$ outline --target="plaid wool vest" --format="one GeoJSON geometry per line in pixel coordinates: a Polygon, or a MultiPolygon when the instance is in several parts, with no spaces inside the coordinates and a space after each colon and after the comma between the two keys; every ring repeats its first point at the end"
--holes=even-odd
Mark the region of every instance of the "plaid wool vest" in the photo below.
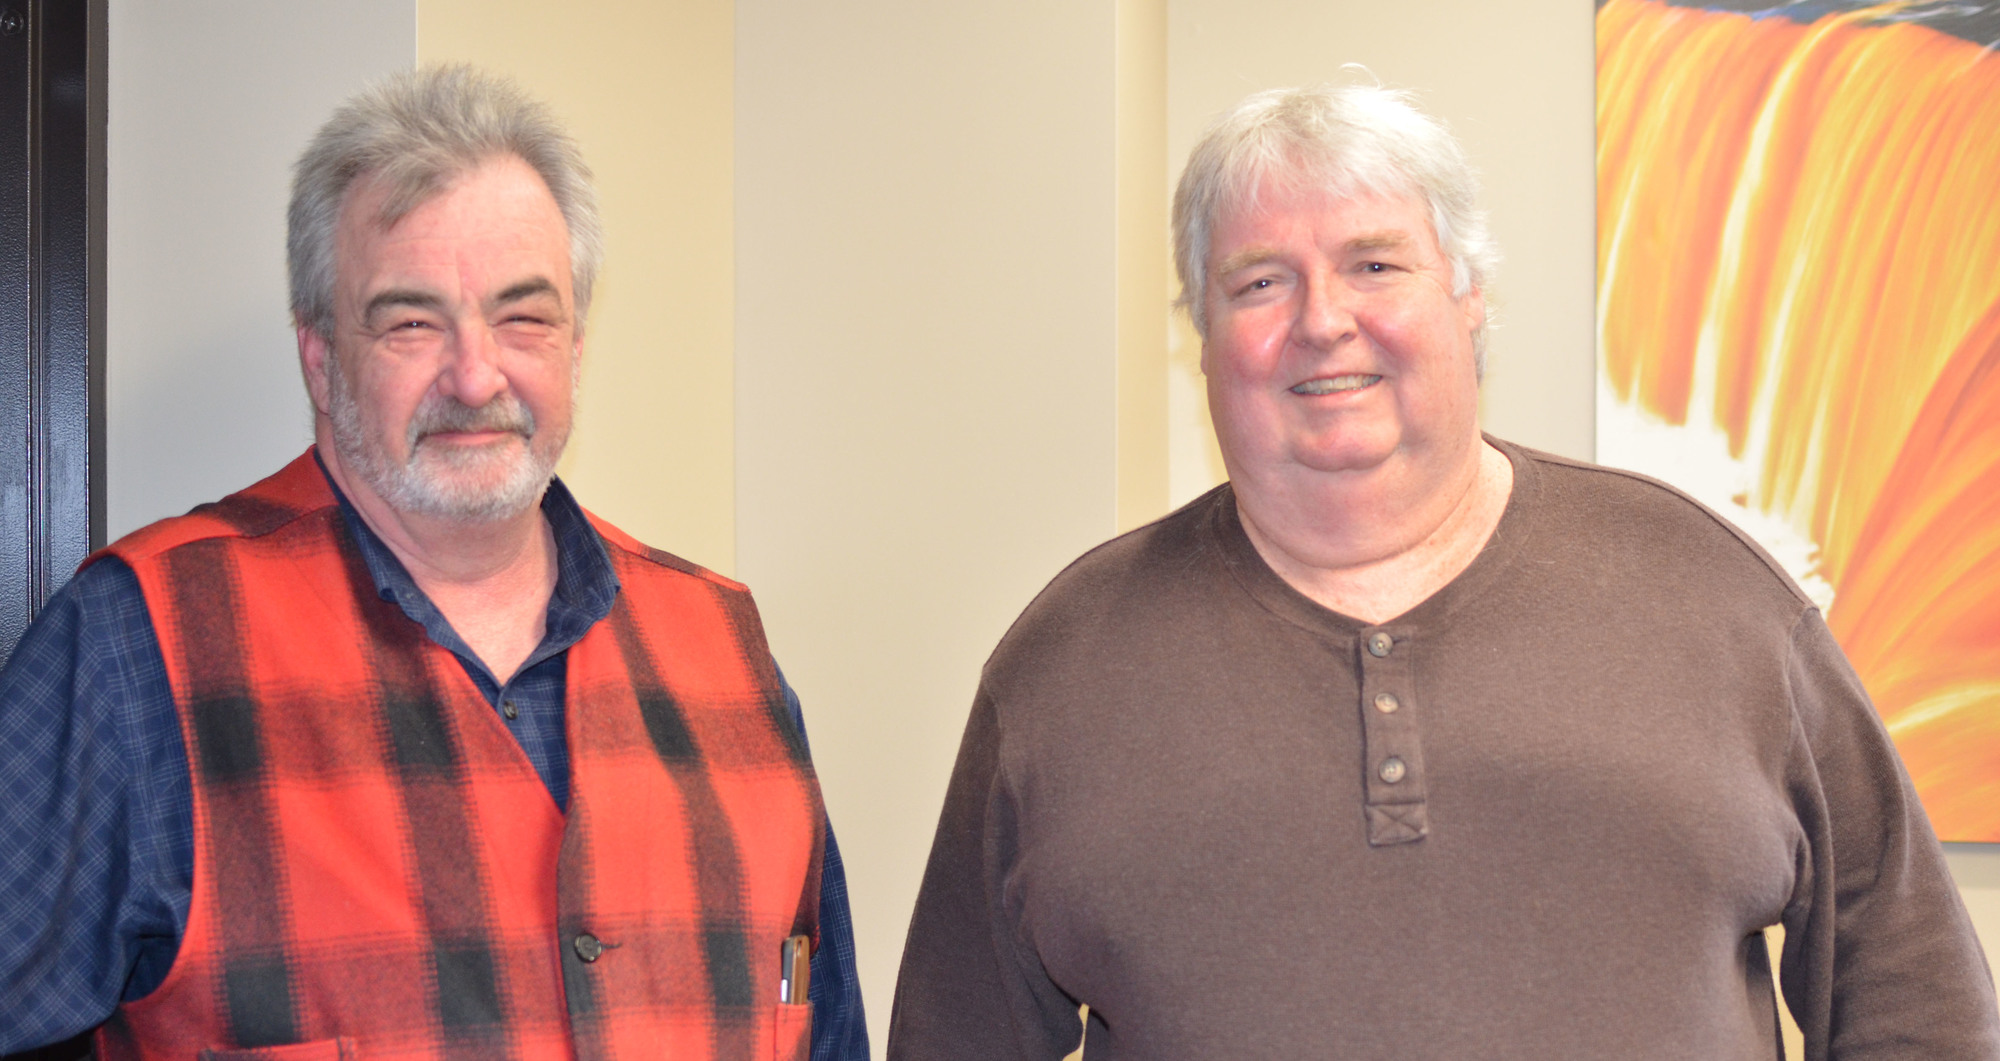
{"type": "Polygon", "coordinates": [[[250,489],[135,533],[109,548],[139,576],[179,709],[193,785],[195,860],[191,909],[175,965],[154,993],[121,1007],[98,1036],[98,1057],[289,1061],[325,1059],[807,1058],[809,1006],[778,1003],[780,946],[789,934],[816,935],[824,822],[816,780],[784,702],[754,606],[744,587],[635,541],[593,518],[621,584],[613,610],[567,652],[566,728],[572,775],[568,815],[560,812],[519,745],[455,658],[378,592],[327,482],[309,453],[250,489]]]}

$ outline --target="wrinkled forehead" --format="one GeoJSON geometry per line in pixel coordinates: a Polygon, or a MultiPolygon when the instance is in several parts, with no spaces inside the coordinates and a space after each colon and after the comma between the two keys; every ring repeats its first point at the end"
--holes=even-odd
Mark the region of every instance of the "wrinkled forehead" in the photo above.
{"type": "Polygon", "coordinates": [[[1205,267],[1212,273],[1219,268],[1222,260],[1241,250],[1227,245],[1252,232],[1299,223],[1314,228],[1331,221],[1339,230],[1365,231],[1378,239],[1393,233],[1436,244],[1437,238],[1429,202],[1418,192],[1402,184],[1381,185],[1289,169],[1271,171],[1235,192],[1220,197],[1211,224],[1205,267]]]}
{"type": "Polygon", "coordinates": [[[361,173],[349,184],[340,201],[337,228],[344,234],[357,231],[387,232],[400,219],[422,203],[443,193],[448,185],[442,182],[426,190],[421,201],[413,201],[406,193],[400,197],[380,169],[361,173]],[[399,200],[392,208],[391,199],[399,200]]]}
{"type": "Polygon", "coordinates": [[[349,257],[382,240],[392,238],[399,225],[428,205],[440,201],[466,182],[475,171],[465,169],[416,181],[396,179],[398,175],[378,169],[361,174],[349,186],[342,198],[336,224],[334,246],[336,262],[346,264],[349,257]]]}
{"type": "Polygon", "coordinates": [[[416,228],[469,239],[489,239],[509,233],[522,242],[553,240],[561,244],[566,258],[570,252],[567,220],[542,177],[517,156],[501,154],[450,171],[432,170],[420,175],[399,173],[388,166],[355,178],[344,195],[336,227],[336,257],[416,228]]]}

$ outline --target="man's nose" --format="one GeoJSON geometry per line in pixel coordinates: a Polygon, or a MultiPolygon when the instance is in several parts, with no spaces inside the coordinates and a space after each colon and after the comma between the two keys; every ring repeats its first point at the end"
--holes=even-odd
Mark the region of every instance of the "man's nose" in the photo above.
{"type": "Polygon", "coordinates": [[[1302,302],[1294,322],[1294,340],[1317,349],[1329,349],[1354,335],[1358,328],[1352,302],[1356,294],[1343,279],[1326,270],[1307,277],[1301,296],[1302,302]]]}
{"type": "Polygon", "coordinates": [[[491,328],[483,321],[472,321],[456,327],[449,361],[444,367],[438,383],[441,392],[472,408],[482,407],[507,389],[509,384],[499,362],[502,350],[491,328]]]}

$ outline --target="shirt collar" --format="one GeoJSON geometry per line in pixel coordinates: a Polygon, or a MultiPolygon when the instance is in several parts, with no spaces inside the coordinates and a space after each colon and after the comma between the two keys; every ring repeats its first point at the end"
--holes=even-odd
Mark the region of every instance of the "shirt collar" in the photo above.
{"type": "MultiPolygon", "coordinates": [[[[524,670],[570,647],[609,612],[619,589],[619,581],[604,543],[560,478],[553,478],[539,506],[553,533],[557,558],[557,582],[546,614],[544,639],[520,669],[524,670]]],[[[407,617],[423,626],[432,640],[470,662],[480,662],[382,539],[373,531],[330,476],[315,447],[314,456],[338,504],[381,599],[397,604],[407,617]]]]}

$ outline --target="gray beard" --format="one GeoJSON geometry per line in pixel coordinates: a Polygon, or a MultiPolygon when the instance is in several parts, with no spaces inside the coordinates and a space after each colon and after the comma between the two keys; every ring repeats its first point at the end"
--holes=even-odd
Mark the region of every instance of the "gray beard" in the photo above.
{"type": "Polygon", "coordinates": [[[476,409],[450,398],[428,395],[412,417],[406,432],[407,461],[397,462],[385,451],[350,389],[331,349],[325,361],[329,391],[329,415],[338,459],[396,511],[462,522],[490,522],[511,519],[539,503],[564,448],[566,438],[539,438],[533,413],[509,392],[476,409]],[[466,430],[506,430],[522,436],[524,450],[472,451],[426,447],[423,440],[434,432],[466,430]]]}

